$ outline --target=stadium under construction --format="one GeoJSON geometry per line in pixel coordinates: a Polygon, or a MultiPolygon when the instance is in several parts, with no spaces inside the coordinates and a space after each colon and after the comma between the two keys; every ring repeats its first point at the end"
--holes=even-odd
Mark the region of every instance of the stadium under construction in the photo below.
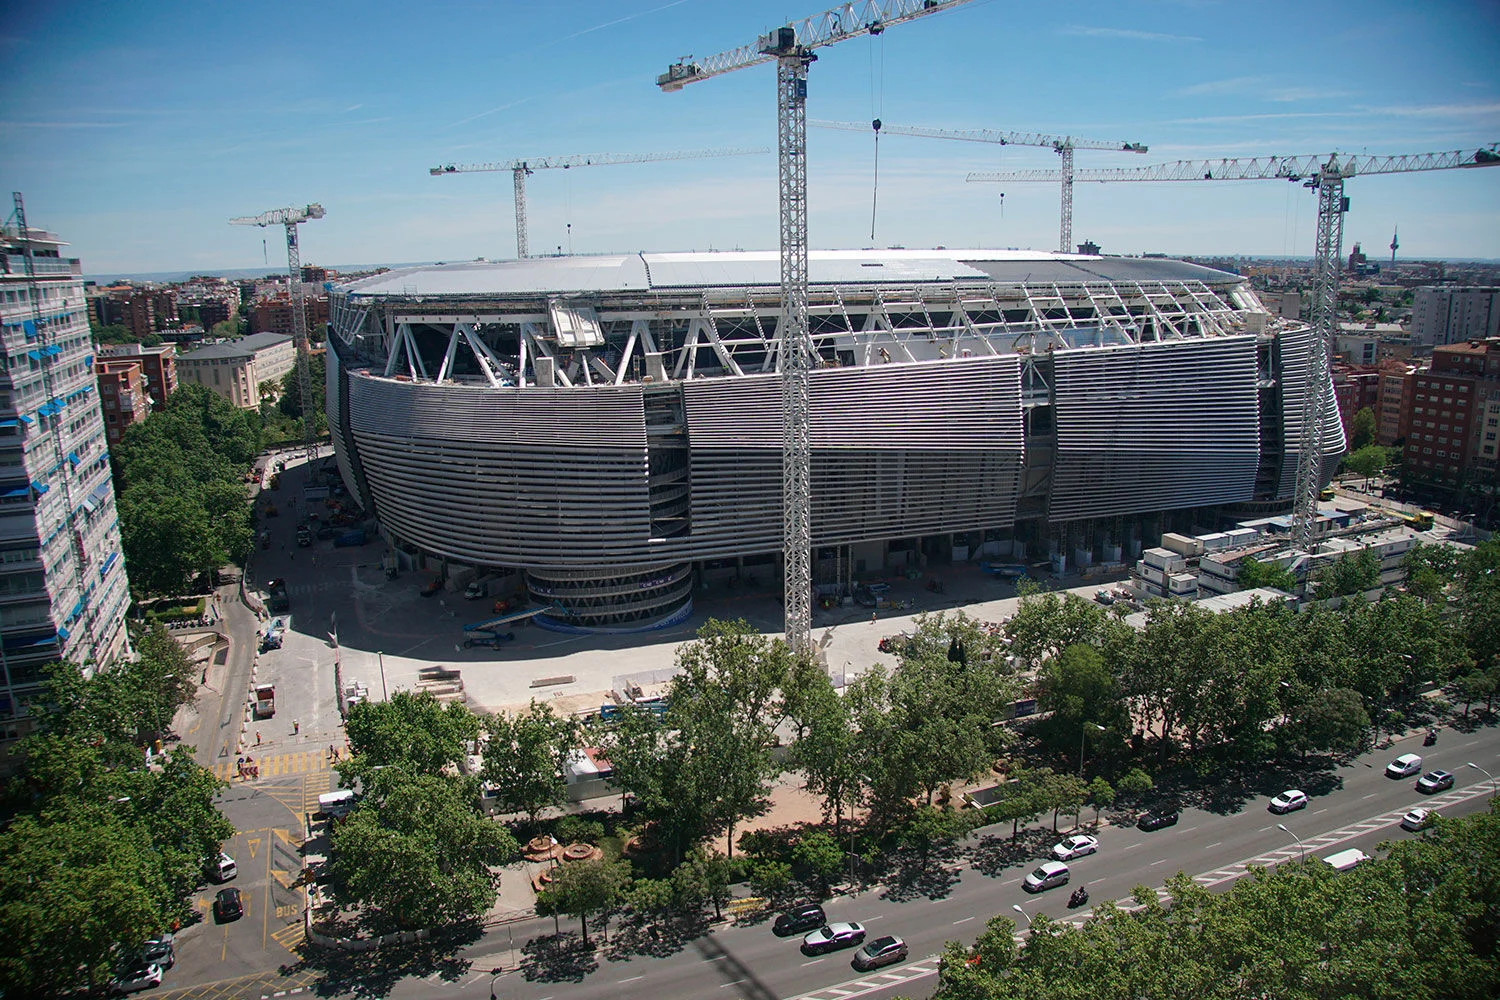
{"type": "MultiPolygon", "coordinates": [[[[778,258],[773,251],[576,256],[427,266],[391,271],[334,288],[326,400],[339,469],[348,487],[407,565],[519,572],[547,627],[636,632],[681,621],[691,613],[694,588],[727,575],[779,580],[782,542],[781,389],[777,374],[778,258]]],[[[1269,315],[1242,277],[1181,261],[1018,251],[932,249],[812,252],[808,311],[818,362],[811,376],[813,581],[819,595],[841,596],[859,580],[964,559],[1050,564],[1058,571],[1132,560],[1163,531],[1286,510],[1294,494],[1310,328],[1269,315]]],[[[1328,386],[1322,476],[1326,483],[1345,447],[1328,386]]]]}

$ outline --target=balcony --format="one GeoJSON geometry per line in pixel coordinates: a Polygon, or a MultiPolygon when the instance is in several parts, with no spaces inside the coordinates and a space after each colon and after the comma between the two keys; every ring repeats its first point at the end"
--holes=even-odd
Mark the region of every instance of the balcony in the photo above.
{"type": "MultiPolygon", "coordinates": [[[[37,257],[33,258],[35,274],[39,276],[81,276],[81,260],[76,258],[49,258],[37,257]]],[[[24,255],[16,254],[2,254],[0,258],[4,265],[5,273],[18,276],[26,274],[26,263],[24,255]]]]}

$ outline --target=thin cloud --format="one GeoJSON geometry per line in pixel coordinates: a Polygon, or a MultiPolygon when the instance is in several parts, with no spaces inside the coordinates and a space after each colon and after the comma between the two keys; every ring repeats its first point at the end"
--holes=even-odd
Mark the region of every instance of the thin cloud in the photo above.
{"type": "Polygon", "coordinates": [[[1199,83],[1175,91],[1173,96],[1188,96],[1219,95],[1246,92],[1265,85],[1271,78],[1263,76],[1245,76],[1199,83]]]}
{"type": "Polygon", "coordinates": [[[1203,38],[1195,36],[1185,36],[1163,33],[1149,32],[1132,29],[1124,29],[1088,26],[1070,26],[1061,29],[1060,33],[1067,35],[1140,41],[1171,42],[1203,42],[1203,38]]]}
{"type": "Polygon", "coordinates": [[[689,0],[672,0],[672,2],[644,11],[620,17],[573,33],[545,43],[538,47],[539,50],[558,45],[597,31],[630,21],[681,5],[689,0]]]}
{"type": "Polygon", "coordinates": [[[1385,114],[1399,116],[1421,116],[1438,115],[1455,116],[1500,114],[1500,103],[1488,103],[1484,104],[1454,104],[1415,106],[1385,106],[1364,109],[1367,114],[1385,114]]]}
{"type": "Polygon", "coordinates": [[[460,120],[449,125],[448,128],[456,127],[500,112],[535,100],[537,96],[533,95],[516,100],[476,114],[460,120]]]}
{"type": "Polygon", "coordinates": [[[341,127],[363,125],[384,122],[392,120],[391,116],[379,117],[347,121],[337,121],[328,123],[329,127],[341,127]]]}
{"type": "Polygon", "coordinates": [[[364,103],[362,103],[352,105],[345,109],[342,113],[346,114],[351,113],[364,107],[364,103]]]}
{"type": "Polygon", "coordinates": [[[64,129],[79,128],[84,129],[124,127],[126,123],[120,122],[62,121],[32,121],[0,120],[0,128],[25,128],[64,129]]]}
{"type": "Polygon", "coordinates": [[[1266,96],[1272,101],[1285,103],[1310,100],[1328,100],[1348,98],[1355,95],[1348,91],[1326,90],[1310,87],[1284,88],[1269,91],[1266,96]]]}

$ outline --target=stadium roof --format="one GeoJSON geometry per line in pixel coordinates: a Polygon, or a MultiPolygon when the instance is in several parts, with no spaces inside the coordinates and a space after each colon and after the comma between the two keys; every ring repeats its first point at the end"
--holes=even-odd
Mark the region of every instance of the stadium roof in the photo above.
{"type": "MultiPolygon", "coordinates": [[[[520,295],[553,293],[678,291],[693,288],[775,286],[781,281],[777,251],[721,251],[547,257],[491,262],[487,261],[426,265],[395,270],[341,285],[350,295],[383,297],[520,295]]],[[[1041,251],[919,249],[915,250],[838,250],[809,252],[810,282],[815,285],[974,282],[1073,284],[1103,281],[1201,281],[1214,284],[1242,281],[1238,276],[1178,260],[1075,255],[1041,251]]]]}
{"type": "Polygon", "coordinates": [[[238,339],[206,346],[183,355],[183,360],[208,360],[250,357],[260,351],[285,343],[291,342],[293,338],[286,335],[267,332],[248,335],[238,339]]]}

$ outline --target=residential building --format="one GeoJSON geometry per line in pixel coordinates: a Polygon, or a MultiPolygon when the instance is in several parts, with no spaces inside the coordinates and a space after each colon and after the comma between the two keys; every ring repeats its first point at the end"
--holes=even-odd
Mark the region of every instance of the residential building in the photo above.
{"type": "Polygon", "coordinates": [[[240,339],[208,345],[181,356],[178,360],[179,374],[183,381],[202,385],[223,396],[238,408],[257,409],[263,396],[279,395],[282,377],[293,368],[295,352],[291,337],[274,333],[257,333],[240,339]]]}
{"type": "Polygon", "coordinates": [[[1414,289],[1412,330],[1412,344],[1440,345],[1458,343],[1473,339],[1485,339],[1500,336],[1500,287],[1481,287],[1427,286],[1414,289]]]}
{"type": "Polygon", "coordinates": [[[103,420],[94,378],[94,359],[79,261],[61,256],[65,243],[49,232],[8,228],[0,232],[0,496],[0,743],[8,743],[27,731],[28,704],[41,694],[42,666],[61,658],[90,668],[110,662],[128,651],[125,621],[128,593],[103,420]],[[28,244],[35,264],[29,276],[25,262],[28,244]]]}
{"type": "MultiPolygon", "coordinates": [[[[291,336],[293,332],[292,307],[288,293],[283,288],[270,296],[257,299],[251,310],[251,330],[256,333],[269,332],[291,336]]],[[[307,329],[311,334],[316,331],[316,339],[322,340],[321,331],[329,321],[329,306],[326,294],[314,295],[311,288],[304,288],[303,305],[307,323],[307,329]]]]}
{"type": "Polygon", "coordinates": [[[198,305],[198,315],[201,326],[206,330],[212,330],[215,325],[227,321],[232,314],[230,304],[223,300],[217,299],[203,300],[198,305]]]}
{"type": "Polygon", "coordinates": [[[144,421],[151,408],[151,400],[140,361],[104,359],[95,361],[95,370],[100,396],[108,444],[112,446],[119,442],[126,427],[144,421]]]}
{"type": "Polygon", "coordinates": [[[1367,408],[1374,410],[1379,404],[1379,372],[1373,367],[1335,363],[1333,370],[1334,390],[1346,441],[1352,441],[1352,428],[1354,416],[1361,410],[1367,408]]]}
{"type": "Polygon", "coordinates": [[[164,410],[169,396],[176,390],[178,383],[176,368],[176,349],[173,344],[167,343],[148,348],[138,343],[102,348],[101,353],[113,361],[131,361],[139,364],[149,397],[150,409],[157,412],[164,410]]]}
{"type": "Polygon", "coordinates": [[[1420,370],[1416,365],[1396,359],[1386,359],[1379,364],[1379,389],[1377,443],[1384,447],[1394,447],[1403,444],[1409,432],[1416,373],[1420,370]]]}
{"type": "Polygon", "coordinates": [[[1500,338],[1435,347],[1430,370],[1417,373],[1412,404],[1411,430],[1406,442],[1405,463],[1419,476],[1442,484],[1457,485],[1461,480],[1496,470],[1497,436],[1500,432],[1500,338]]]}

